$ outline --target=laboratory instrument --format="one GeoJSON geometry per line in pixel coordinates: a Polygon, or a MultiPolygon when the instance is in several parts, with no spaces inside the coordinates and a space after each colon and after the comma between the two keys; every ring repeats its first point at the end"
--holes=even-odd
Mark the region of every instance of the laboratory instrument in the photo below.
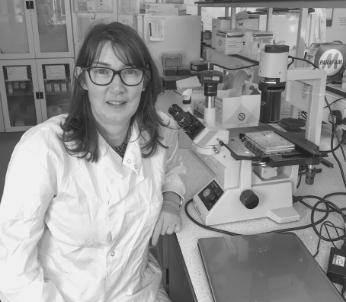
{"type": "Polygon", "coordinates": [[[200,81],[204,88],[205,103],[204,116],[204,120],[206,125],[211,127],[215,126],[215,110],[216,112],[215,104],[215,100],[217,93],[217,88],[218,84],[222,83],[223,79],[223,75],[222,72],[214,70],[203,70],[198,75],[200,81]]]}
{"type": "MultiPolygon", "coordinates": [[[[299,110],[307,112],[307,118],[305,122],[305,129],[302,133],[288,132],[279,127],[277,123],[261,123],[257,126],[222,129],[199,120],[189,112],[184,112],[179,106],[174,105],[169,108],[169,112],[193,142],[192,149],[202,162],[215,173],[215,177],[193,196],[193,203],[204,224],[211,225],[261,218],[269,218],[278,223],[284,223],[299,220],[299,215],[293,206],[292,196],[296,189],[298,181],[299,165],[308,166],[305,179],[307,184],[312,184],[316,170],[314,166],[320,163],[322,156],[318,148],[320,139],[326,80],[326,71],[314,70],[304,68],[285,71],[282,67],[288,65],[284,63],[282,52],[271,51],[261,56],[264,61],[259,65],[264,69],[261,71],[264,95],[269,95],[270,101],[269,109],[276,114],[275,99],[278,103],[285,101],[292,105],[292,114],[299,110]],[[280,56],[279,60],[282,64],[268,64],[271,55],[280,56]],[[269,78],[276,79],[279,94],[273,87],[274,81],[270,82],[269,78]],[[265,70],[265,66],[269,66],[271,70],[265,70]],[[276,66],[277,70],[272,69],[276,66]]],[[[260,110],[266,110],[269,106],[262,106],[260,110]]]]}

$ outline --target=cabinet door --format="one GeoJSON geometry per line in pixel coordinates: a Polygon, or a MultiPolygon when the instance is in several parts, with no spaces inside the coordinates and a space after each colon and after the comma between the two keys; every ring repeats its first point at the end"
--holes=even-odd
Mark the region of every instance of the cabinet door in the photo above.
{"type": "Polygon", "coordinates": [[[73,48],[72,27],[71,18],[70,4],[69,0],[35,0],[34,8],[31,12],[32,21],[32,25],[34,36],[36,58],[73,57],[74,53],[73,48]]]}
{"type": "Polygon", "coordinates": [[[167,249],[163,254],[168,258],[164,263],[168,264],[168,271],[166,271],[166,289],[170,298],[172,301],[187,302],[195,302],[197,301],[190,278],[188,274],[185,262],[181,251],[179,245],[176,234],[171,235],[164,235],[163,246],[163,250],[167,249]]]}
{"type": "Polygon", "coordinates": [[[6,131],[23,131],[35,125],[42,120],[39,101],[36,94],[38,86],[36,67],[32,60],[8,60],[0,62],[0,89],[5,128],[6,131]]]}
{"type": "Polygon", "coordinates": [[[79,0],[74,0],[76,1],[71,1],[72,7],[73,38],[74,39],[75,55],[77,56],[79,50],[89,29],[94,25],[101,22],[108,23],[112,22],[117,21],[118,17],[118,13],[117,0],[113,0],[91,1],[88,2],[79,0]]]}
{"type": "Polygon", "coordinates": [[[29,58],[34,58],[34,49],[32,28],[30,15],[30,10],[26,8],[26,1],[18,0],[0,0],[0,59],[29,58]]]}
{"type": "Polygon", "coordinates": [[[53,116],[67,112],[70,104],[70,97],[73,73],[73,59],[41,59],[37,61],[37,66],[40,91],[44,91],[44,97],[40,103],[42,115],[42,119],[45,120],[53,116]]]}
{"type": "Polygon", "coordinates": [[[118,20],[116,14],[106,13],[99,13],[95,14],[85,13],[73,13],[73,32],[75,52],[76,58],[82,44],[87,33],[91,27],[98,23],[110,23],[118,20]]]}

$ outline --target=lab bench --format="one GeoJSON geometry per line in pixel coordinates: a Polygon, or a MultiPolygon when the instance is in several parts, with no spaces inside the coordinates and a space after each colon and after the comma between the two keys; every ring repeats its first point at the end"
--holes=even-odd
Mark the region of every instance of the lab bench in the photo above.
{"type": "MultiPolygon", "coordinates": [[[[162,245],[164,282],[173,302],[212,302],[213,300],[207,279],[197,246],[197,239],[202,238],[224,236],[219,233],[203,229],[192,222],[187,216],[183,209],[181,213],[182,221],[182,230],[175,235],[161,237],[162,245]]],[[[189,148],[190,141],[184,133],[179,132],[181,147],[179,152],[186,166],[186,174],[182,176],[187,189],[185,200],[186,202],[207,183],[213,178],[212,174],[189,148]]],[[[300,203],[295,203],[294,207],[300,215],[300,220],[296,222],[278,224],[267,218],[238,222],[215,226],[238,234],[255,234],[304,225],[311,223],[310,218],[311,211],[300,203]]],[[[334,164],[334,168],[328,168],[321,165],[322,172],[317,174],[313,185],[306,185],[303,180],[294,195],[305,195],[312,194],[322,197],[328,193],[345,191],[341,176],[334,159],[328,158],[334,164]]],[[[295,231],[312,255],[316,252],[318,238],[311,228],[295,231]]],[[[319,252],[315,258],[322,269],[327,270],[330,248],[333,244],[321,241],[319,252]]],[[[165,112],[172,103],[176,103],[179,97],[172,91],[161,96],[157,107],[165,112]]],[[[199,220],[197,213],[190,203],[188,210],[191,216],[199,220]]],[[[340,225],[339,217],[335,214],[335,218],[340,225]]],[[[342,163],[344,170],[346,163],[342,163]]]]}

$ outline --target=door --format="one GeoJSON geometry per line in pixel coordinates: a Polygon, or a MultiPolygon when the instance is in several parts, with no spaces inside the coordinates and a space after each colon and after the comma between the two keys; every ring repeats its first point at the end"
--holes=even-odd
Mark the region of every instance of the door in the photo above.
{"type": "Polygon", "coordinates": [[[3,60],[0,64],[0,85],[1,99],[4,119],[5,131],[24,131],[42,121],[39,97],[41,97],[37,94],[38,88],[37,73],[35,64],[33,60],[3,60]]]}
{"type": "Polygon", "coordinates": [[[94,25],[101,22],[108,23],[112,22],[117,21],[117,0],[103,0],[101,1],[90,1],[86,3],[88,1],[72,1],[72,15],[73,31],[73,35],[75,50],[75,56],[77,57],[80,48],[89,29],[94,25]]]}
{"type": "Polygon", "coordinates": [[[43,92],[43,97],[40,101],[42,116],[42,120],[45,120],[53,116],[67,112],[70,104],[70,96],[72,84],[73,72],[73,59],[38,59],[37,62],[38,77],[39,81],[40,92],[43,92]]]}
{"type": "Polygon", "coordinates": [[[35,48],[36,58],[46,58],[69,57],[73,57],[74,53],[73,47],[72,28],[70,5],[69,0],[34,0],[34,9],[31,9],[31,16],[35,48]]]}
{"type": "Polygon", "coordinates": [[[0,59],[28,58],[32,58],[35,56],[34,51],[34,47],[32,27],[30,15],[30,11],[25,4],[30,1],[16,0],[0,0],[0,59]]]}

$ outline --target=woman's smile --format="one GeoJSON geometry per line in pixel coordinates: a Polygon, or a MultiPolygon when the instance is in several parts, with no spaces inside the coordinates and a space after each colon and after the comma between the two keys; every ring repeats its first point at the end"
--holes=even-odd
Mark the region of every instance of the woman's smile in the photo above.
{"type": "Polygon", "coordinates": [[[112,106],[115,107],[122,107],[126,105],[127,103],[127,101],[115,100],[110,100],[106,102],[107,104],[112,106]]]}

